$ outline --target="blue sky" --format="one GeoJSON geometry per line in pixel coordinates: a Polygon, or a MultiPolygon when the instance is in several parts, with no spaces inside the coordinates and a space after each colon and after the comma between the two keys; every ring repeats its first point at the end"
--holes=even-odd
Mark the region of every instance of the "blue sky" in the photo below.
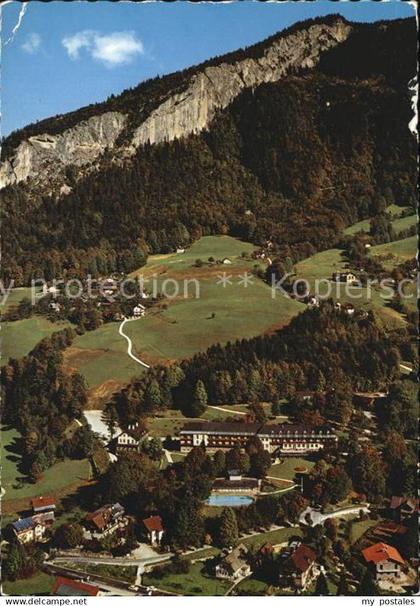
{"type": "Polygon", "coordinates": [[[12,40],[10,38],[23,4],[14,2],[3,7],[2,54],[2,136],[31,122],[53,115],[73,110],[93,102],[100,101],[148,78],[172,72],[214,56],[257,42],[295,22],[320,15],[338,12],[350,20],[367,21],[413,16],[414,8],[400,0],[377,2],[370,0],[358,2],[337,2],[316,0],[316,2],[295,2],[265,3],[246,1],[221,4],[194,4],[180,1],[173,3],[158,2],[139,4],[127,2],[30,2],[21,23],[12,40]]]}

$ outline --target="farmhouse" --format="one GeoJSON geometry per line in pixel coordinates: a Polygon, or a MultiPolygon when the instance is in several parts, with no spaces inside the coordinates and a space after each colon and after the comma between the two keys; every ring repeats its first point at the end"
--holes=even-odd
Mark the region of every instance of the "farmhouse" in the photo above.
{"type": "Polygon", "coordinates": [[[119,454],[122,452],[130,450],[134,451],[138,451],[141,444],[145,438],[147,434],[145,430],[137,425],[130,425],[126,431],[124,431],[117,436],[115,441],[117,454],[119,454]]]}
{"type": "Polygon", "coordinates": [[[404,497],[398,496],[392,496],[390,503],[390,509],[392,517],[397,521],[402,522],[410,518],[418,513],[419,509],[419,500],[415,498],[404,497]]]}
{"type": "Polygon", "coordinates": [[[404,561],[397,549],[385,543],[379,542],[363,550],[362,554],[365,560],[371,567],[375,573],[377,581],[389,580],[393,580],[397,579],[401,576],[402,570],[405,565],[404,561]]]}
{"type": "Polygon", "coordinates": [[[23,544],[42,541],[47,527],[36,515],[28,518],[22,518],[11,524],[11,527],[14,534],[19,543],[23,544]]]}
{"type": "Polygon", "coordinates": [[[259,437],[265,449],[272,453],[277,452],[284,455],[293,455],[320,451],[326,444],[335,442],[337,438],[329,428],[313,428],[301,425],[281,424],[269,424],[263,425],[252,423],[191,422],[186,424],[180,432],[181,452],[187,452],[195,446],[204,445],[210,450],[229,449],[236,445],[245,446],[250,437],[257,436],[259,437]]]}
{"type": "Polygon", "coordinates": [[[151,545],[160,545],[164,532],[162,520],[159,515],[154,515],[156,516],[151,516],[143,520],[143,524],[146,528],[148,539],[151,545]]]}
{"type": "Polygon", "coordinates": [[[283,587],[292,587],[304,591],[311,583],[317,574],[318,570],[316,563],[316,554],[312,548],[300,543],[284,561],[280,568],[279,577],[279,584],[283,587]]]}
{"type": "Polygon", "coordinates": [[[42,496],[31,499],[31,507],[34,514],[50,512],[54,512],[56,508],[56,502],[55,498],[47,496],[42,496]]]}
{"type": "Polygon", "coordinates": [[[86,526],[92,531],[94,537],[102,537],[114,533],[119,528],[124,528],[128,523],[128,519],[124,516],[125,510],[118,502],[114,504],[107,504],[95,511],[87,514],[85,517],[86,526]]]}
{"type": "Polygon", "coordinates": [[[334,272],[332,275],[332,280],[338,282],[346,282],[344,283],[350,284],[358,281],[358,279],[356,275],[350,272],[334,272]]]}
{"type": "Polygon", "coordinates": [[[251,573],[250,565],[246,562],[246,558],[248,551],[246,547],[242,544],[240,544],[223,558],[215,567],[215,574],[217,578],[234,580],[238,580],[247,576],[251,573]]]}
{"type": "Polygon", "coordinates": [[[139,303],[134,307],[133,312],[133,317],[136,318],[142,317],[145,315],[146,309],[144,306],[139,303]]]}

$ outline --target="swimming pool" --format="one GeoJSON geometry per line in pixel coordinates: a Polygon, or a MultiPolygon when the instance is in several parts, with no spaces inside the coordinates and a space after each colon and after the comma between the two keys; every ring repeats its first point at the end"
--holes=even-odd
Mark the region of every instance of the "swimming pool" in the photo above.
{"type": "Polygon", "coordinates": [[[252,497],[241,495],[211,495],[205,504],[212,506],[229,507],[233,507],[246,506],[252,503],[254,499],[252,497]]]}

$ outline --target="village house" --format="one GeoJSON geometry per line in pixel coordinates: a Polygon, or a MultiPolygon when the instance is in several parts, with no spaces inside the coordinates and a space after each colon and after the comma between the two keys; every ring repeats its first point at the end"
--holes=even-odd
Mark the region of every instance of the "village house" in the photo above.
{"type": "Polygon", "coordinates": [[[35,542],[40,542],[43,540],[45,532],[47,528],[47,524],[43,523],[41,519],[37,515],[25,518],[19,519],[11,524],[11,528],[14,535],[19,543],[24,544],[35,542]]]}
{"type": "Polygon", "coordinates": [[[115,439],[116,451],[117,455],[122,452],[131,451],[139,451],[141,445],[147,435],[147,431],[136,424],[134,425],[129,425],[126,431],[121,432],[115,439]]]}
{"type": "Polygon", "coordinates": [[[265,449],[271,453],[275,452],[284,455],[291,455],[315,452],[323,449],[326,444],[336,442],[338,437],[328,428],[314,428],[301,425],[281,424],[267,424],[263,425],[254,423],[191,422],[184,425],[180,433],[181,452],[187,452],[196,446],[203,445],[211,451],[221,449],[230,449],[236,445],[245,446],[250,437],[257,436],[259,437],[265,449]]]}
{"type": "Polygon", "coordinates": [[[133,317],[135,318],[139,318],[144,316],[146,312],[146,308],[142,305],[139,303],[134,307],[133,312],[133,317]]]}
{"type": "Polygon", "coordinates": [[[228,265],[232,264],[232,262],[229,258],[225,257],[227,258],[223,258],[222,261],[223,264],[228,265]]]}
{"type": "Polygon", "coordinates": [[[353,393],[353,398],[355,403],[360,405],[369,407],[369,408],[373,407],[376,401],[382,399],[386,398],[388,394],[387,392],[362,392],[358,391],[353,393]]]}
{"type": "Polygon", "coordinates": [[[361,551],[365,560],[372,569],[378,582],[386,580],[396,580],[401,576],[405,563],[397,549],[383,542],[379,542],[361,551]]]}
{"type": "Polygon", "coordinates": [[[31,500],[31,507],[34,514],[44,513],[51,512],[55,512],[56,506],[56,501],[54,497],[46,496],[39,496],[41,497],[36,497],[31,500]]]}
{"type": "Polygon", "coordinates": [[[154,515],[142,520],[147,533],[148,540],[151,545],[156,546],[160,545],[164,534],[164,530],[162,520],[159,515],[154,515]]]}
{"type": "Polygon", "coordinates": [[[279,585],[283,587],[291,587],[304,592],[310,585],[318,574],[319,570],[316,564],[316,554],[314,550],[308,546],[300,543],[296,548],[294,548],[291,554],[286,557],[280,567],[279,578],[279,585]]]}
{"type": "Polygon", "coordinates": [[[352,284],[359,281],[356,275],[351,272],[345,272],[347,271],[343,272],[334,272],[332,275],[332,280],[336,282],[343,282],[348,284],[352,284]]]}
{"type": "Polygon", "coordinates": [[[230,552],[222,558],[215,568],[215,577],[222,579],[228,579],[234,581],[247,577],[251,574],[251,568],[246,559],[248,552],[247,548],[242,544],[240,544],[230,552]]]}
{"type": "Polygon", "coordinates": [[[124,507],[118,503],[113,504],[107,504],[95,511],[87,514],[85,517],[85,522],[86,526],[91,532],[93,537],[98,538],[114,533],[119,529],[125,528],[128,524],[128,518],[124,516],[125,512],[124,507]]]}
{"type": "Polygon", "coordinates": [[[419,510],[419,500],[415,498],[396,496],[392,496],[390,502],[389,508],[393,519],[399,522],[403,522],[409,519],[413,516],[417,514],[419,510]]]}
{"type": "Polygon", "coordinates": [[[58,576],[55,581],[51,590],[51,595],[67,597],[74,597],[78,596],[95,597],[99,595],[104,595],[104,592],[100,591],[99,587],[92,584],[83,582],[65,577],[58,576]]]}

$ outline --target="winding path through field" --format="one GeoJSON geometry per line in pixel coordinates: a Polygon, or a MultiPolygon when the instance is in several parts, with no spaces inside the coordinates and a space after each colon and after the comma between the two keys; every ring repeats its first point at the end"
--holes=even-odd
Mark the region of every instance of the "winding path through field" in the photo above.
{"type": "Polygon", "coordinates": [[[123,331],[123,328],[126,323],[130,321],[135,321],[135,319],[129,320],[131,319],[125,318],[124,318],[119,327],[119,334],[125,338],[127,340],[128,344],[127,353],[129,356],[131,358],[136,362],[142,366],[148,369],[150,366],[135,356],[132,352],[132,348],[133,346],[131,338],[126,335],[123,331]]]}

